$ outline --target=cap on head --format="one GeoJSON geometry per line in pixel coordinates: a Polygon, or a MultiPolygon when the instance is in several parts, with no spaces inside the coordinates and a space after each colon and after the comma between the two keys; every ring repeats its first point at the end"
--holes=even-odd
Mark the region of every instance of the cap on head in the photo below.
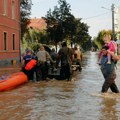
{"type": "Polygon", "coordinates": [[[30,48],[27,48],[26,53],[32,52],[30,48]]]}

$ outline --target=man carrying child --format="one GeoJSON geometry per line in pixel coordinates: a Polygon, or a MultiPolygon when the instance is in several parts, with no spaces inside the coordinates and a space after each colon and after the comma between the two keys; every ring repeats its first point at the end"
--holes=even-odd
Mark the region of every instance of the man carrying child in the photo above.
{"type": "Polygon", "coordinates": [[[115,54],[115,52],[116,48],[117,50],[116,45],[109,45],[113,43],[109,43],[111,42],[110,39],[111,38],[109,34],[105,34],[107,35],[104,35],[104,39],[103,37],[105,45],[102,47],[101,53],[102,53],[100,58],[100,62],[99,60],[101,67],[101,71],[103,75],[105,80],[103,84],[101,92],[104,93],[106,93],[108,90],[110,88],[112,92],[117,93],[119,93],[119,91],[115,83],[116,76],[115,69],[115,60],[113,60],[112,56],[110,54],[110,52],[112,53],[115,54]],[[107,46],[106,44],[107,42],[107,46]],[[109,53],[108,51],[109,51],[110,51],[109,53]]]}

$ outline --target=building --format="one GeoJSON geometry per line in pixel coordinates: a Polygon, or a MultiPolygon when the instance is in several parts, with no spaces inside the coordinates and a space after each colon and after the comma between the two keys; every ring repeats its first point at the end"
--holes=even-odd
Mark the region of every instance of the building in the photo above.
{"type": "Polygon", "coordinates": [[[117,34],[117,39],[120,40],[120,7],[115,7],[114,15],[115,13],[114,17],[114,21],[115,31],[117,34]]]}
{"type": "Polygon", "coordinates": [[[46,29],[47,24],[46,23],[44,19],[40,18],[34,18],[30,20],[30,24],[28,26],[29,28],[38,29],[41,31],[45,29],[46,29]]]}
{"type": "Polygon", "coordinates": [[[0,64],[7,63],[8,63],[12,60],[20,60],[20,13],[19,0],[0,0],[0,44],[1,42],[0,47],[0,64]]]}

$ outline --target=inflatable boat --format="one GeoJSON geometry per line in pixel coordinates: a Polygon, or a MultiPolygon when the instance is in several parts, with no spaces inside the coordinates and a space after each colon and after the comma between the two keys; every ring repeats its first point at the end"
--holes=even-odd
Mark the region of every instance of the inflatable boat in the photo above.
{"type": "Polygon", "coordinates": [[[12,75],[1,78],[0,79],[1,79],[0,82],[0,91],[3,91],[12,89],[28,81],[28,79],[26,75],[22,72],[17,72],[19,73],[13,73],[12,75]]]}

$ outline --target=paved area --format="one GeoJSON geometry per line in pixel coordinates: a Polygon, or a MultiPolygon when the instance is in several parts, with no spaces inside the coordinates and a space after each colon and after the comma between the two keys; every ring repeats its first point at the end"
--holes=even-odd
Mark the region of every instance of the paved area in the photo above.
{"type": "Polygon", "coordinates": [[[6,75],[10,74],[21,71],[21,66],[19,65],[3,65],[5,66],[0,66],[0,76],[3,75],[5,75],[6,73],[6,75]]]}

